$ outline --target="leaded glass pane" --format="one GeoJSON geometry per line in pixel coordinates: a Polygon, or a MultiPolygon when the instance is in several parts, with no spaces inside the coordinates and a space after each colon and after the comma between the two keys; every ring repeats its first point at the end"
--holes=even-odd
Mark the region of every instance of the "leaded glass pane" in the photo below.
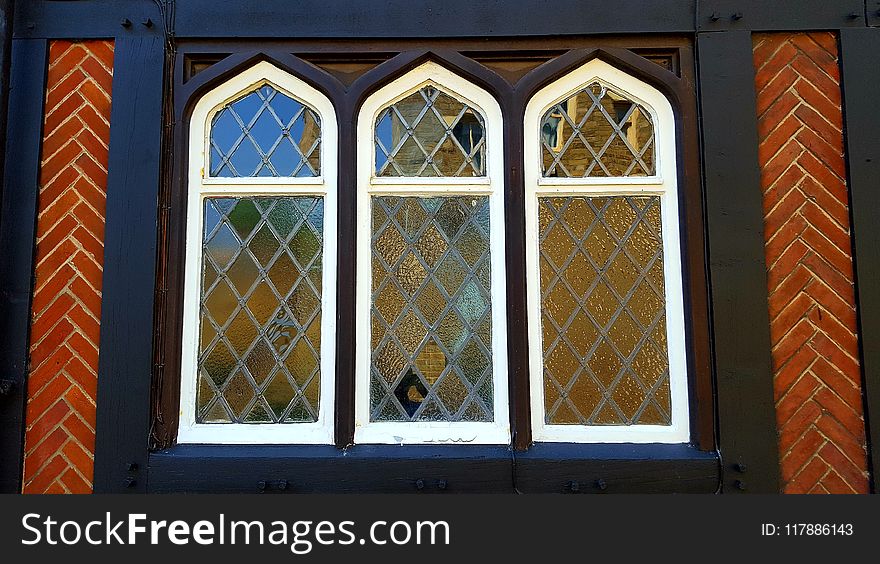
{"type": "Polygon", "coordinates": [[[483,118],[476,110],[433,86],[426,86],[381,111],[375,125],[376,177],[470,177],[485,176],[485,135],[483,118]]]}
{"type": "Polygon", "coordinates": [[[654,149],[655,141],[653,124],[649,113],[645,108],[613,89],[595,82],[569,98],[551,107],[543,117],[540,131],[542,172],[544,177],[642,177],[655,175],[654,149]]]}
{"type": "Polygon", "coordinates": [[[615,197],[539,197],[540,263],[544,371],[545,423],[557,425],[671,425],[668,353],[667,349],[660,200],[657,196],[619,196],[615,197]]]}
{"type": "Polygon", "coordinates": [[[314,177],[320,175],[320,119],[312,109],[267,84],[225,105],[212,119],[210,134],[210,177],[314,177]]]}
{"type": "Polygon", "coordinates": [[[489,202],[487,196],[403,197],[372,197],[372,275],[370,421],[493,421],[493,387],[491,337],[489,202]]]}
{"type": "Polygon", "coordinates": [[[298,195],[294,197],[249,197],[205,198],[204,217],[197,403],[196,423],[284,423],[317,421],[320,390],[320,359],[323,198],[298,195]]]}

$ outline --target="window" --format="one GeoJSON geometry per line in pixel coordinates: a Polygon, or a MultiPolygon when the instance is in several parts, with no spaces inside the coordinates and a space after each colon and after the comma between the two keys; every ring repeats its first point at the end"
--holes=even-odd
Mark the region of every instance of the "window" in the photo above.
{"type": "Polygon", "coordinates": [[[336,123],[331,101],[311,86],[263,61],[203,96],[194,110],[190,127],[190,161],[187,213],[180,422],[178,443],[331,443],[334,411],[336,231],[336,123]]]}
{"type": "Polygon", "coordinates": [[[533,439],[537,441],[583,442],[685,442],[689,441],[687,383],[675,134],[675,121],[671,105],[659,91],[599,60],[593,60],[537,92],[526,107],[524,127],[529,337],[533,439]]]}
{"type": "Polygon", "coordinates": [[[507,391],[502,171],[502,111],[493,96],[434,63],[426,63],[368,96],[359,113],[357,156],[358,194],[357,309],[355,443],[510,443],[507,391]]]}

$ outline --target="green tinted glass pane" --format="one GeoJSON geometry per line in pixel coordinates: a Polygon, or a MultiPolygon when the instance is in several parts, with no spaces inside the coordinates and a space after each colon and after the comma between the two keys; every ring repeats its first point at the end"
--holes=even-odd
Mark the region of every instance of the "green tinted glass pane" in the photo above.
{"type": "Polygon", "coordinates": [[[671,425],[671,419],[666,330],[662,242],[659,197],[622,196],[618,197],[539,197],[540,253],[544,371],[545,421],[549,424],[568,425],[671,425]]]}
{"type": "Polygon", "coordinates": [[[372,197],[372,333],[370,415],[372,421],[493,421],[490,288],[487,280],[490,270],[488,196],[455,196],[430,198],[412,197],[372,197]]]}
{"type": "Polygon", "coordinates": [[[197,423],[264,423],[315,422],[318,416],[320,375],[320,300],[321,252],[323,241],[323,198],[299,197],[207,198],[204,202],[206,222],[204,227],[197,417],[197,423]]]}
{"type": "Polygon", "coordinates": [[[622,94],[595,81],[576,94],[556,104],[547,111],[542,120],[540,134],[543,177],[639,177],[655,175],[654,153],[655,149],[654,127],[650,115],[645,108],[622,94]]]}
{"type": "Polygon", "coordinates": [[[466,104],[444,93],[434,86],[425,86],[418,91],[387,107],[380,112],[375,125],[376,175],[384,177],[410,176],[415,177],[468,177],[485,176],[485,135],[483,119],[477,112],[466,104]]]}
{"type": "Polygon", "coordinates": [[[315,111],[267,84],[227,104],[213,117],[210,130],[210,177],[312,177],[320,175],[320,142],[321,128],[320,121],[315,111]]]}

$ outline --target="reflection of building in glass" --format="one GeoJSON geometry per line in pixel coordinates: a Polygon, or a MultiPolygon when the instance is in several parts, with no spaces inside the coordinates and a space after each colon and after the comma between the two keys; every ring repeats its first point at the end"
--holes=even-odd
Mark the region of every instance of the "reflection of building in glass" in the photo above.
{"type": "Polygon", "coordinates": [[[476,112],[465,104],[431,86],[427,86],[397,102],[380,113],[376,125],[376,172],[378,176],[423,176],[468,177],[485,175],[484,166],[484,155],[485,149],[483,120],[476,112]]]}
{"type": "Polygon", "coordinates": [[[595,82],[587,88],[554,106],[545,114],[541,129],[542,153],[542,164],[545,177],[649,176],[654,174],[653,144],[654,140],[653,125],[647,112],[641,106],[618,93],[595,82]]]}

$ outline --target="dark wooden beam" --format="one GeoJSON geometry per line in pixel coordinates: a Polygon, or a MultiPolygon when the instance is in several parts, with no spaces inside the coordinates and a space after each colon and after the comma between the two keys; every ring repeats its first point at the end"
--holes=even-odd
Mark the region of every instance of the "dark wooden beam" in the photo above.
{"type": "Polygon", "coordinates": [[[840,37],[845,124],[844,124],[849,187],[858,312],[866,428],[868,440],[872,488],[876,494],[880,489],[877,472],[880,467],[880,244],[880,222],[877,217],[878,199],[880,192],[880,114],[877,110],[878,72],[877,56],[880,51],[880,28],[842,30],[840,37]]]}
{"type": "Polygon", "coordinates": [[[779,473],[769,327],[767,272],[765,265],[763,207],[758,155],[757,117],[751,33],[744,31],[700,33],[697,40],[702,127],[703,158],[708,240],[710,281],[712,300],[719,446],[724,464],[723,492],[779,493],[779,473]]]}
{"type": "Polygon", "coordinates": [[[7,137],[16,140],[5,148],[6,163],[0,229],[0,336],[0,429],[0,493],[21,492],[22,465],[29,362],[29,340],[31,321],[31,302],[36,223],[47,63],[47,43],[43,40],[17,40],[13,42],[9,110],[15,118],[8,125],[7,137]]]}

